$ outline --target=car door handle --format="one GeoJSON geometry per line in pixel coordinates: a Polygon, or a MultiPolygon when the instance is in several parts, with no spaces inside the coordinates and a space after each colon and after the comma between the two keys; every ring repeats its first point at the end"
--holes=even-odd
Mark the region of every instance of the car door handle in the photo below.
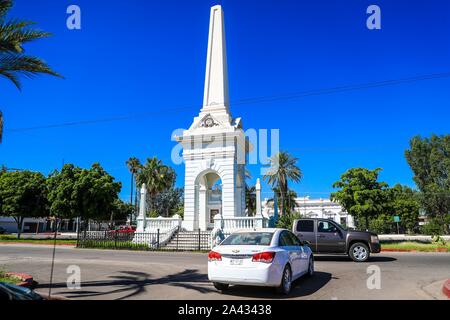
{"type": "Polygon", "coordinates": [[[323,235],[319,235],[318,238],[325,238],[325,236],[323,235]]]}

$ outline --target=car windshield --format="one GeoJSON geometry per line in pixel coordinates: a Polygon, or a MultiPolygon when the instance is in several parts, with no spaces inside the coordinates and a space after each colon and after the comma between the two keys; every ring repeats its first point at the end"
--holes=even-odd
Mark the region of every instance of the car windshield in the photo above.
{"type": "Polygon", "coordinates": [[[247,245],[266,246],[270,245],[274,233],[266,232],[249,232],[247,233],[236,233],[231,235],[224,240],[220,245],[247,245]]]}

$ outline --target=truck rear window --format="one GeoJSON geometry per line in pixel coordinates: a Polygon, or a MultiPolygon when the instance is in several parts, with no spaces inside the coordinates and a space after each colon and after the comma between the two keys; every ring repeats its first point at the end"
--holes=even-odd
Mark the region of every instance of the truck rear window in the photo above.
{"type": "Polygon", "coordinates": [[[297,231],[300,232],[314,232],[314,221],[312,220],[299,220],[297,224],[297,231]]]}

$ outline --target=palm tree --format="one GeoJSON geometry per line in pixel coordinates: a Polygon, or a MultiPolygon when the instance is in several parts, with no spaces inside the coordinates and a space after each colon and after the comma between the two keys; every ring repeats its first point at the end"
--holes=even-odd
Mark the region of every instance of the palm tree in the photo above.
{"type": "MultiPolygon", "coordinates": [[[[133,205],[133,192],[136,187],[134,182],[136,174],[138,173],[142,166],[139,159],[135,157],[130,157],[126,162],[126,164],[131,174],[131,183],[130,187],[131,189],[130,200],[130,204],[133,205]]],[[[130,221],[131,223],[131,218],[130,221]]]]}
{"type": "MultiPolygon", "coordinates": [[[[284,207],[287,213],[290,214],[295,211],[295,208],[299,206],[296,200],[298,196],[296,192],[292,190],[288,189],[284,198],[284,207]]],[[[281,194],[278,188],[276,187],[272,189],[276,195],[280,200],[281,198],[281,194]]],[[[268,204],[273,204],[274,200],[273,198],[268,200],[268,204]]],[[[278,203],[278,207],[281,208],[283,202],[279,201],[278,203]]]]}
{"type": "MultiPolygon", "coordinates": [[[[31,78],[39,74],[47,74],[59,77],[62,77],[48,66],[46,62],[37,57],[31,56],[24,54],[24,50],[23,45],[37,39],[49,37],[52,34],[31,28],[30,27],[35,23],[30,21],[12,20],[6,20],[6,15],[13,5],[13,0],[0,0],[0,76],[9,80],[21,91],[20,76],[31,78]]],[[[0,111],[0,142],[1,142],[3,131],[3,116],[0,111]]]]}
{"type": "Polygon", "coordinates": [[[147,191],[149,195],[150,205],[150,209],[153,210],[153,202],[157,194],[163,191],[170,189],[174,184],[176,177],[176,175],[173,169],[163,164],[161,160],[160,160],[155,157],[151,158],[148,158],[146,163],[137,175],[136,180],[140,185],[145,183],[147,187],[147,191]]]}
{"type": "Polygon", "coordinates": [[[285,199],[289,189],[288,184],[289,180],[294,182],[298,182],[302,179],[303,175],[301,170],[296,164],[298,159],[286,152],[282,151],[269,158],[269,164],[266,166],[269,167],[267,174],[263,176],[263,179],[267,181],[274,188],[278,188],[279,192],[281,211],[281,215],[284,215],[286,212],[286,203],[285,199]]]}
{"type": "Polygon", "coordinates": [[[254,216],[256,212],[256,187],[254,186],[248,186],[246,183],[245,185],[245,192],[246,196],[245,198],[246,202],[246,206],[247,210],[249,216],[254,216]]]}

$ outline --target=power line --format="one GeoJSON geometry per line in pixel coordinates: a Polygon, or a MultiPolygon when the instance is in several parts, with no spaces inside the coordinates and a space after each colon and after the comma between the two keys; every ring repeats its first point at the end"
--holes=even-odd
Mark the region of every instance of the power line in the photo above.
{"type": "MultiPolygon", "coordinates": [[[[260,97],[250,98],[233,101],[230,105],[239,106],[252,104],[294,99],[312,96],[317,96],[374,88],[403,84],[436,79],[450,78],[450,72],[443,73],[438,73],[405,78],[388,80],[350,85],[333,87],[280,95],[260,97]]],[[[137,114],[133,114],[86,120],[75,121],[28,127],[5,130],[12,133],[17,132],[22,132],[38,130],[84,125],[110,122],[126,120],[137,118],[151,117],[188,111],[199,106],[194,106],[175,107],[157,111],[137,114]]]]}
{"type": "Polygon", "coordinates": [[[450,72],[446,72],[444,73],[439,73],[398,79],[373,82],[351,85],[340,86],[308,91],[306,91],[288,94],[275,96],[268,96],[259,98],[255,98],[243,99],[234,103],[233,105],[249,104],[282,100],[294,99],[299,98],[311,96],[330,94],[364,89],[381,87],[401,84],[406,83],[411,83],[421,81],[437,79],[442,78],[450,78],[450,72]]]}

